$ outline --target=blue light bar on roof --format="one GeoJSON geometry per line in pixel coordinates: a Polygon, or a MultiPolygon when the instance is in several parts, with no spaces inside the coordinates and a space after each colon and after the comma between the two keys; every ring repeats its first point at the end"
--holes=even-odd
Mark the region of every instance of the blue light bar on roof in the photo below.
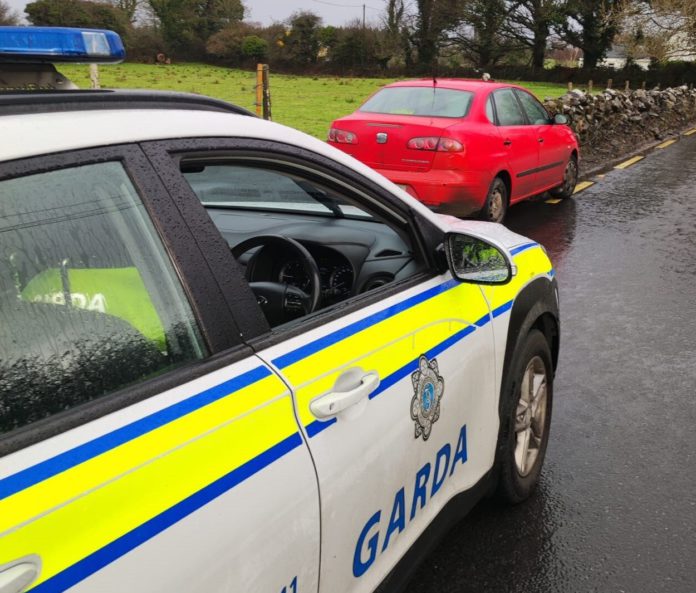
{"type": "Polygon", "coordinates": [[[97,63],[120,62],[125,58],[125,50],[121,39],[117,33],[106,30],[50,27],[0,27],[0,61],[25,62],[72,62],[97,63]]]}

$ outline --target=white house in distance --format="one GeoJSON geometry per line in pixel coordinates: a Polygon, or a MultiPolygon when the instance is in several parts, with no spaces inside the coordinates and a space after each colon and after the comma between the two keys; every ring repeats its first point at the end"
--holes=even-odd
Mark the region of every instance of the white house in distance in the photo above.
{"type": "MultiPolygon", "coordinates": [[[[614,45],[607,53],[603,59],[597,63],[599,67],[611,67],[615,69],[621,69],[626,66],[628,59],[628,54],[624,46],[620,45],[614,45]]],[[[644,70],[648,69],[651,61],[649,57],[645,56],[631,58],[632,62],[644,70]]]]}

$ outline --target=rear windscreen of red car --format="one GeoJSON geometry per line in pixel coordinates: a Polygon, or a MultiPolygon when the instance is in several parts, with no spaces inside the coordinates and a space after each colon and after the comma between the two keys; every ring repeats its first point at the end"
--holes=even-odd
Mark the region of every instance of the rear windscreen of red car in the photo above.
{"type": "Polygon", "coordinates": [[[365,102],[359,111],[384,114],[458,118],[466,116],[472,101],[473,93],[465,91],[441,88],[425,87],[391,87],[382,89],[365,102]]]}

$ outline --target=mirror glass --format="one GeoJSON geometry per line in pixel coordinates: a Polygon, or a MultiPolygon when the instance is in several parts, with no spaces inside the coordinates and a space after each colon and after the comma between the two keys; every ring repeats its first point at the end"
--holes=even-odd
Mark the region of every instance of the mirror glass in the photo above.
{"type": "Polygon", "coordinates": [[[563,114],[556,114],[553,119],[555,124],[566,125],[570,122],[567,116],[563,114]]]}
{"type": "Polygon", "coordinates": [[[497,284],[508,282],[512,276],[512,270],[505,255],[496,247],[480,239],[457,233],[447,235],[447,254],[450,268],[454,276],[459,280],[474,283],[497,284]]]}

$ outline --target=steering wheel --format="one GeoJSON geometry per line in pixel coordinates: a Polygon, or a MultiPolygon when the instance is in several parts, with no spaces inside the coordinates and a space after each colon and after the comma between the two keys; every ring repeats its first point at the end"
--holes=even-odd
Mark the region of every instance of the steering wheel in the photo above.
{"type": "Polygon", "coordinates": [[[250,286],[270,325],[274,326],[299,316],[308,314],[316,310],[321,296],[321,283],[318,265],[308,250],[297,241],[284,235],[259,235],[243,241],[231,249],[232,253],[236,260],[251,249],[261,246],[276,246],[282,254],[290,252],[297,255],[302,266],[310,281],[310,293],[308,294],[299,288],[286,283],[265,281],[259,282],[250,282],[250,286]]]}

